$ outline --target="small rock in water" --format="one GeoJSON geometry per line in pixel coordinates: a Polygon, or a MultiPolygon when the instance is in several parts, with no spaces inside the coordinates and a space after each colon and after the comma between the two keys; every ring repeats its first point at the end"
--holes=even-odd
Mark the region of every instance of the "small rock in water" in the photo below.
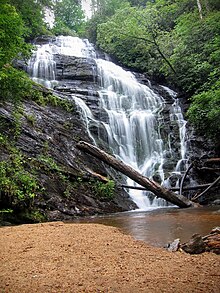
{"type": "Polygon", "coordinates": [[[168,249],[167,247],[168,251],[173,252],[175,252],[179,249],[180,245],[180,239],[178,238],[179,239],[175,239],[172,243],[168,244],[168,249]]]}

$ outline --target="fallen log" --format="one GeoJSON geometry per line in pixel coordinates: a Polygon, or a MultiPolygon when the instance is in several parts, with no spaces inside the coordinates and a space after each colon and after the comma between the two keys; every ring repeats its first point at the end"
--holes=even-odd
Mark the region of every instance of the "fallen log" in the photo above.
{"type": "Polygon", "coordinates": [[[162,198],[182,208],[186,208],[192,206],[196,206],[193,202],[181,195],[176,194],[173,192],[163,187],[156,182],[153,181],[142,175],[134,169],[121,161],[108,154],[102,150],[95,146],[81,140],[77,145],[79,149],[95,157],[106,163],[110,166],[124,174],[133,180],[153,193],[158,197],[162,198]]]}

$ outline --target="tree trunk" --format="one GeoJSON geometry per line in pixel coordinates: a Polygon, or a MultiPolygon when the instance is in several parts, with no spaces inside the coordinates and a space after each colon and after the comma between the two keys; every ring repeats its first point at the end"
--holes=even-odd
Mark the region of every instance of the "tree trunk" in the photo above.
{"type": "Polygon", "coordinates": [[[142,175],[131,167],[113,157],[95,146],[83,141],[82,141],[77,144],[78,148],[91,155],[101,160],[109,165],[127,176],[136,182],[155,194],[156,196],[164,199],[182,208],[186,208],[194,205],[195,204],[183,196],[174,193],[163,187],[157,183],[153,181],[142,175]]]}
{"type": "Polygon", "coordinates": [[[200,18],[201,19],[203,19],[202,10],[202,8],[200,0],[197,0],[197,4],[199,12],[200,18]]]}

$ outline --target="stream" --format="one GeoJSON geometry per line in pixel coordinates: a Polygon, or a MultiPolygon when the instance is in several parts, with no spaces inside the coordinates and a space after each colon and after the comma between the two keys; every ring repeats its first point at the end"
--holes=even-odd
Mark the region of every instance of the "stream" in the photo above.
{"type": "Polygon", "coordinates": [[[159,247],[164,247],[169,243],[178,238],[180,238],[181,243],[188,241],[193,234],[197,233],[203,236],[209,234],[212,228],[220,225],[220,211],[219,206],[211,207],[191,208],[185,209],[181,209],[173,207],[171,208],[161,208],[148,211],[134,211],[102,216],[91,217],[82,219],[78,219],[73,222],[82,223],[102,224],[119,228],[122,232],[133,236],[135,239],[143,241],[151,245],[159,247]]]}

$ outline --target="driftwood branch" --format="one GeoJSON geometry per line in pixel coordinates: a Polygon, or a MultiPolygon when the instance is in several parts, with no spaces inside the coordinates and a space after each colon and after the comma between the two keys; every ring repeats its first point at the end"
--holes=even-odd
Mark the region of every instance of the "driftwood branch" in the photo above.
{"type": "Polygon", "coordinates": [[[106,163],[110,166],[124,174],[139,184],[155,194],[156,196],[164,199],[182,208],[186,208],[194,205],[194,203],[183,196],[175,193],[163,187],[156,182],[153,181],[142,175],[134,169],[121,161],[108,154],[102,150],[95,146],[83,141],[82,141],[77,144],[77,146],[79,149],[93,156],[106,163]]]}
{"type": "Polygon", "coordinates": [[[212,163],[216,164],[219,164],[220,162],[220,158],[208,158],[210,159],[206,159],[204,163],[205,164],[214,164],[212,163]]]}
{"type": "Polygon", "coordinates": [[[220,180],[220,176],[211,184],[210,184],[208,188],[207,188],[201,193],[196,196],[195,195],[192,199],[193,201],[198,199],[198,198],[202,196],[213,187],[216,185],[217,185],[217,184],[220,180]]]}
{"type": "Polygon", "coordinates": [[[220,172],[220,168],[214,168],[206,167],[202,167],[200,168],[196,168],[200,171],[204,171],[215,172],[220,172]]]}
{"type": "Polygon", "coordinates": [[[179,193],[182,194],[183,187],[184,181],[191,168],[193,167],[193,163],[191,163],[187,169],[183,177],[182,178],[180,185],[180,189],[179,193]]]}
{"type": "MultiPolygon", "coordinates": [[[[210,184],[205,184],[193,186],[189,186],[183,187],[183,191],[187,191],[194,190],[203,189],[208,187],[213,183],[208,183],[210,184]]],[[[130,189],[143,190],[147,191],[147,189],[143,187],[134,186],[122,185],[121,186],[121,187],[130,189]]],[[[171,188],[168,188],[169,190],[174,191],[179,191],[179,187],[175,187],[171,188]]]]}

